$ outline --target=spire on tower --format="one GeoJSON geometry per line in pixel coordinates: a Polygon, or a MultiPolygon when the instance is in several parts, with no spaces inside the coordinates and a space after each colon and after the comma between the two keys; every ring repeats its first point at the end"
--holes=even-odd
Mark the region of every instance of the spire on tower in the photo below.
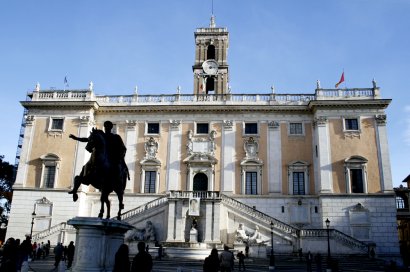
{"type": "Polygon", "coordinates": [[[210,24],[209,27],[211,28],[215,28],[216,26],[215,21],[215,17],[216,16],[212,15],[210,20],[210,24]]]}

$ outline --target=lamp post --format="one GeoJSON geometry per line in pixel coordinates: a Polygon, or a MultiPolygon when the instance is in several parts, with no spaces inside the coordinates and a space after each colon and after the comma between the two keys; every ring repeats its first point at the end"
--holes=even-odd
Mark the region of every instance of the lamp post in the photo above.
{"type": "Polygon", "coordinates": [[[327,252],[328,250],[327,255],[327,264],[329,270],[331,262],[330,243],[330,231],[329,233],[330,220],[327,218],[325,222],[327,230],[327,252]]]}
{"type": "Polygon", "coordinates": [[[32,238],[32,234],[33,230],[34,220],[36,215],[35,210],[34,210],[32,214],[31,228],[30,233],[30,240],[32,238]]]}
{"type": "Polygon", "coordinates": [[[273,236],[273,227],[274,225],[272,220],[270,224],[271,234],[271,250],[269,264],[269,271],[271,271],[275,270],[275,261],[273,245],[274,245],[273,236]]]}

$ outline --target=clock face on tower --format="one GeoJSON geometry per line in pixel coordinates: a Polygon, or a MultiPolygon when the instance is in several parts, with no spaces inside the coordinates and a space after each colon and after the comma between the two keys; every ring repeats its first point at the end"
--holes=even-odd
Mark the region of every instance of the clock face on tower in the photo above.
{"type": "Polygon", "coordinates": [[[209,75],[216,75],[218,71],[218,63],[214,60],[205,60],[207,61],[203,62],[202,66],[204,73],[208,74],[209,75]]]}

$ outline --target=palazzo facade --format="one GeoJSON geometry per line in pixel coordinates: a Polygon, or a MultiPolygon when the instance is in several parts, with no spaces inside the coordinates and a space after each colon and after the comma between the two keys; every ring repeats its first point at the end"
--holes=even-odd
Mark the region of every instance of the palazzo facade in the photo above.
{"type": "MultiPolygon", "coordinates": [[[[320,251],[325,241],[326,219],[330,220],[332,252],[346,253],[355,250],[366,252],[369,245],[375,248],[377,254],[393,255],[399,252],[396,216],[395,196],[393,191],[386,126],[386,109],[392,100],[382,98],[375,81],[370,88],[336,89],[323,89],[318,81],[316,89],[305,94],[251,93],[235,93],[229,86],[229,65],[228,60],[229,34],[227,28],[217,27],[212,17],[210,26],[195,30],[195,58],[193,66],[193,91],[189,94],[181,93],[179,87],[174,94],[138,95],[137,90],[131,95],[95,95],[92,84],[85,90],[43,90],[38,83],[27,101],[21,102],[26,111],[22,144],[7,236],[19,238],[30,232],[33,211],[33,240],[66,241],[73,231],[65,222],[76,216],[97,216],[100,207],[99,194],[92,186],[82,186],[76,203],[67,192],[73,187],[73,176],[78,175],[90,156],[83,143],[71,140],[69,134],[87,138],[93,126],[102,129],[104,121],[109,120],[114,123],[114,132],[121,136],[127,148],[125,159],[130,175],[124,195],[125,210],[124,219],[136,226],[143,225],[148,219],[156,229],[156,240],[162,242],[189,242],[189,230],[195,220],[198,230],[198,242],[236,244],[239,224],[249,231],[255,230],[255,224],[264,238],[274,234],[274,245],[276,251],[291,252],[301,248],[320,251]],[[199,210],[190,211],[191,199],[196,199],[199,210]]],[[[116,195],[109,196],[112,202],[112,212],[116,213],[116,195]]]]}

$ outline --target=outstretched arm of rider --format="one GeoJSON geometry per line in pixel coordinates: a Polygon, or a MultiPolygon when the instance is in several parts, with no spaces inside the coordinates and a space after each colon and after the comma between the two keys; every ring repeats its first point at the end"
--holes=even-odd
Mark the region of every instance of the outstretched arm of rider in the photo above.
{"type": "Polygon", "coordinates": [[[70,133],[69,138],[82,142],[88,142],[88,138],[86,138],[76,137],[75,135],[71,134],[70,133]]]}

